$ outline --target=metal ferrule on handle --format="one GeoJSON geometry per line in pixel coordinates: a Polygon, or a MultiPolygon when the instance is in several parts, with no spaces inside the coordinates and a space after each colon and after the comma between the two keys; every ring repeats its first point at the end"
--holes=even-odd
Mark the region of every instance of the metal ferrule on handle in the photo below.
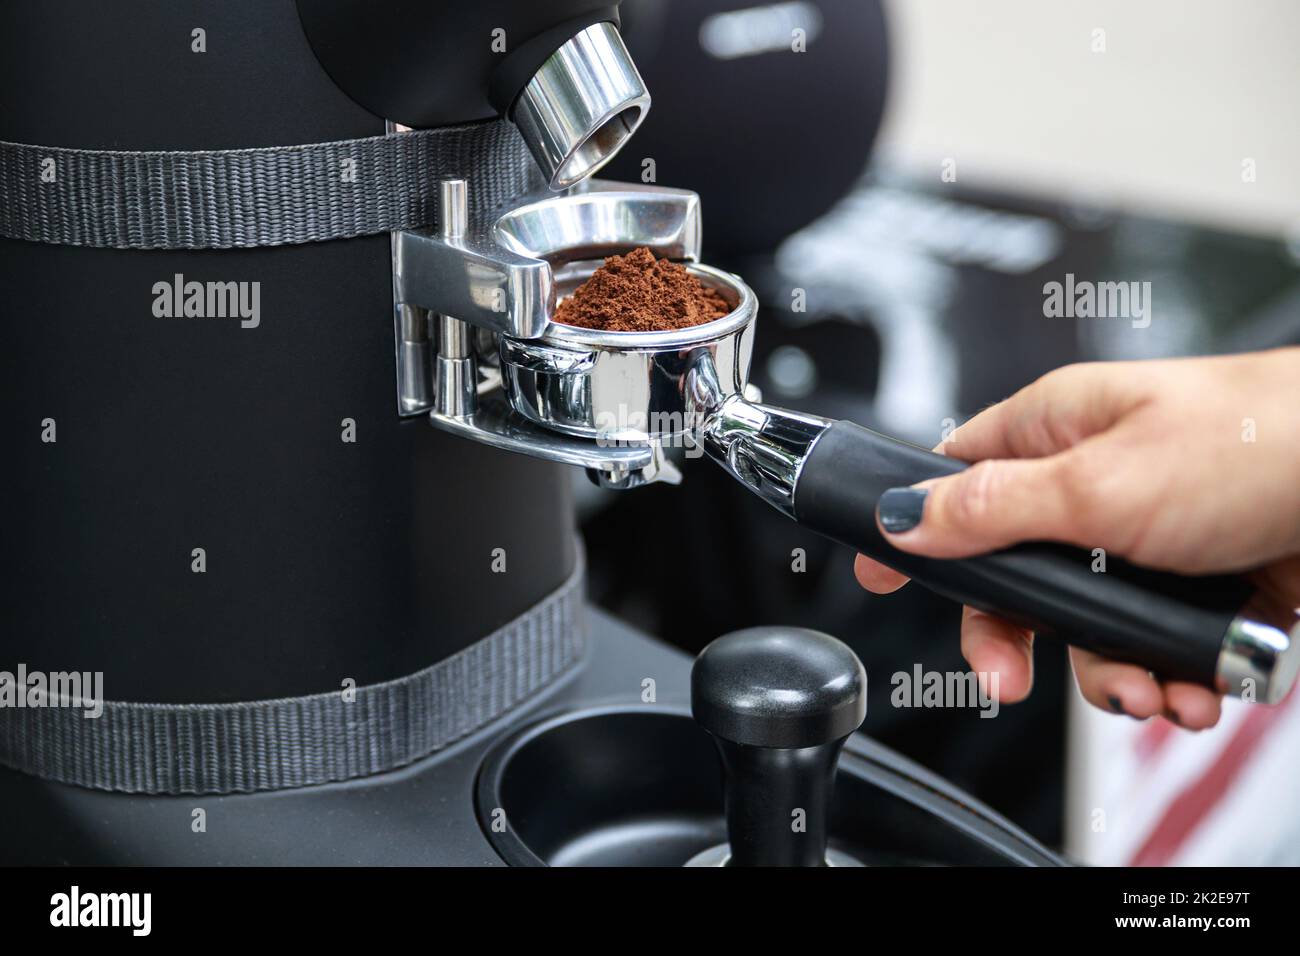
{"type": "MultiPolygon", "coordinates": [[[[825,419],[747,401],[738,393],[717,404],[713,410],[702,418],[703,424],[698,437],[708,455],[742,484],[787,516],[797,520],[794,501],[799,474],[816,441],[831,423],[825,419]]],[[[704,377],[709,374],[707,367],[703,371],[704,377]]]]}

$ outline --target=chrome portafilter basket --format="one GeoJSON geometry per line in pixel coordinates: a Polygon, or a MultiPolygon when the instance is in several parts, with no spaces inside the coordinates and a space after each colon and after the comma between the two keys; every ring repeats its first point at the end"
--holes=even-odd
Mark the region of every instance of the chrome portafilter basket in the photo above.
{"type": "Polygon", "coordinates": [[[1295,609],[1273,606],[1239,576],[1189,577],[1137,568],[1111,558],[1104,573],[1094,573],[1092,551],[1048,543],[1030,543],[965,559],[929,559],[895,549],[876,525],[875,506],[884,491],[959,472],[967,465],[854,424],[762,404],[748,382],[757,312],[756,296],[739,277],[699,263],[700,225],[698,197],[682,190],[594,181],[563,194],[534,197],[484,223],[467,223],[464,182],[442,183],[440,232],[402,232],[393,237],[399,413],[427,415],[433,426],[492,446],[585,468],[601,486],[623,489],[682,477],[666,450],[675,446],[711,458],[747,488],[797,522],[887,564],[940,594],[1110,657],[1139,665],[1166,680],[1191,682],[1253,700],[1276,702],[1289,692],[1300,669],[1300,626],[1295,609]],[[727,315],[698,327],[660,332],[608,332],[555,324],[555,303],[588,277],[603,257],[644,246],[657,256],[676,260],[733,306],[727,315]]]}
{"type": "MultiPolygon", "coordinates": [[[[731,307],[729,314],[708,323],[684,329],[650,332],[612,332],[555,324],[538,340],[522,340],[504,335],[500,342],[500,370],[504,392],[516,414],[543,428],[594,442],[599,449],[641,448],[650,450],[653,464],[637,470],[591,469],[593,480],[606,487],[626,488],[652,481],[680,481],[680,475],[666,451],[672,447],[685,448],[685,455],[700,451],[700,436],[710,414],[725,398],[758,396],[747,386],[758,303],[752,291],[734,275],[691,262],[685,268],[703,284],[716,290],[731,307]],[[709,389],[701,393],[696,378],[707,370],[709,389]]],[[[556,276],[561,298],[587,278],[600,263],[590,262],[568,266],[556,276]]]]}
{"type": "MultiPolygon", "coordinates": [[[[735,274],[689,262],[686,271],[720,294],[733,309],[721,318],[689,328],[650,332],[611,332],[553,323],[539,340],[520,340],[504,335],[500,343],[500,371],[504,393],[517,415],[546,430],[584,439],[603,449],[649,449],[653,464],[634,472],[592,468],[591,477],[604,487],[627,488],[653,481],[680,482],[680,474],[666,451],[678,447],[687,458],[707,454],[755,493],[794,518],[794,488],[815,439],[832,423],[825,419],[760,404],[759,393],[748,381],[757,315],[757,300],[752,290],[735,274]]],[[[578,263],[561,271],[556,278],[561,297],[585,280],[599,263],[578,263]]]]}

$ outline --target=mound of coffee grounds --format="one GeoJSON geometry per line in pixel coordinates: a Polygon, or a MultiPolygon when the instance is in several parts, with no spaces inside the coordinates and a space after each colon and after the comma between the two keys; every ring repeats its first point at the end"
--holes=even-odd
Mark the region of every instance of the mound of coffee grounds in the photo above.
{"type": "Polygon", "coordinates": [[[595,273],[557,306],[555,321],[569,325],[606,331],[661,331],[685,328],[705,323],[726,315],[732,310],[718,291],[705,286],[682,265],[665,259],[657,260],[649,249],[640,247],[625,255],[608,257],[595,273]]]}

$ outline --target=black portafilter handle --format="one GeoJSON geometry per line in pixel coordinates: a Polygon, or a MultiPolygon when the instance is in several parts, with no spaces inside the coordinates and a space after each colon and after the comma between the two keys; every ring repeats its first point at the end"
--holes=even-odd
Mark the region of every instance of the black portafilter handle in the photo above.
{"type": "Polygon", "coordinates": [[[728,866],[824,866],[834,781],[840,752],[847,737],[862,724],[866,710],[866,674],[860,661],[849,647],[827,634],[800,628],[766,627],[737,631],[716,639],[701,652],[692,668],[691,695],[694,719],[716,739],[725,772],[725,809],[730,851],[728,866]]]}

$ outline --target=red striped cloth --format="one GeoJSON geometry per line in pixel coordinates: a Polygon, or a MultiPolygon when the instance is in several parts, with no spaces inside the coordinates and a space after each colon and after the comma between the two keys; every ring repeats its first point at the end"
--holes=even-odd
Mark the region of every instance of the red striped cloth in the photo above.
{"type": "MultiPolygon", "coordinates": [[[[1253,706],[1212,761],[1186,783],[1168,805],[1163,815],[1129,859],[1130,866],[1163,866],[1169,864],[1228,792],[1234,780],[1252,758],[1270,731],[1299,697],[1294,692],[1275,707],[1253,706]]],[[[1143,764],[1153,763],[1177,730],[1165,720],[1158,720],[1143,728],[1135,748],[1143,764]]]]}

